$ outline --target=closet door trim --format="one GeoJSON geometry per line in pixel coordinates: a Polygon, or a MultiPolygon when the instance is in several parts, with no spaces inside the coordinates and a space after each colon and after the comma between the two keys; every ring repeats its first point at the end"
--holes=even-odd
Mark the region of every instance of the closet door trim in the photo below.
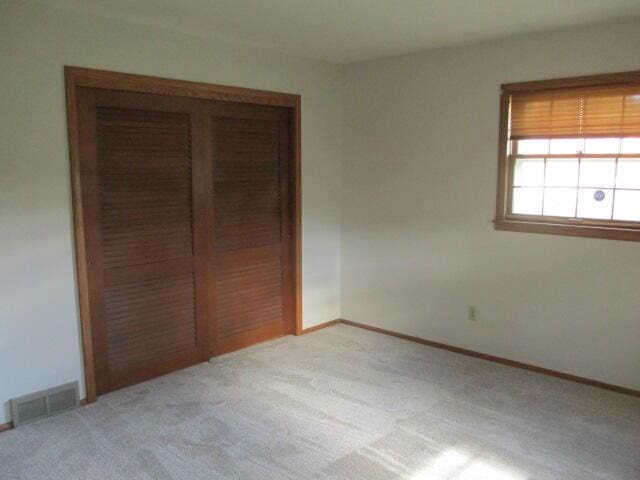
{"type": "Polygon", "coordinates": [[[98,88],[130,92],[169,95],[259,105],[287,107],[292,110],[291,174],[288,183],[291,187],[293,252],[293,269],[292,273],[294,289],[293,308],[296,336],[302,333],[302,302],[301,183],[301,99],[299,95],[179,80],[66,66],[65,75],[67,117],[74,227],[76,269],[81,330],[86,401],[90,403],[96,401],[96,367],[92,336],[92,316],[100,313],[92,308],[89,279],[92,266],[87,254],[88,241],[87,230],[92,227],[85,222],[85,207],[82,195],[82,159],[86,152],[82,144],[78,119],[79,109],[82,102],[78,102],[78,96],[82,94],[78,87],[98,88]]]}

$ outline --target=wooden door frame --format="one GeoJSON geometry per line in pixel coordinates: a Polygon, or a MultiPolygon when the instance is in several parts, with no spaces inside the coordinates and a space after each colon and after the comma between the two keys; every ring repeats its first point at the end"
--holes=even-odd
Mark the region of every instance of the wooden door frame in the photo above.
{"type": "Polygon", "coordinates": [[[179,96],[212,100],[291,108],[293,113],[292,132],[293,140],[291,178],[293,209],[292,227],[294,242],[293,254],[294,304],[295,334],[299,336],[302,332],[302,256],[301,215],[301,99],[300,95],[156,77],[91,69],[69,66],[65,66],[66,101],[74,227],[76,269],[83,354],[84,377],[87,403],[95,402],[96,398],[96,384],[92,337],[91,313],[89,304],[88,261],[85,240],[85,226],[83,220],[83,208],[81,191],[79,138],[77,92],[77,87],[100,88],[132,92],[179,96]]]}

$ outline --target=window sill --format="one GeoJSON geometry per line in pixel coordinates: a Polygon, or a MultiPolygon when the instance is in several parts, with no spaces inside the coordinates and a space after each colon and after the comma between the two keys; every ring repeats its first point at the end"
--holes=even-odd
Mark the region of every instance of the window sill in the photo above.
{"type": "Polygon", "coordinates": [[[495,230],[504,231],[570,236],[618,240],[625,241],[636,241],[640,242],[640,229],[608,226],[581,225],[565,223],[533,221],[509,219],[495,219],[494,224],[495,230]]]}

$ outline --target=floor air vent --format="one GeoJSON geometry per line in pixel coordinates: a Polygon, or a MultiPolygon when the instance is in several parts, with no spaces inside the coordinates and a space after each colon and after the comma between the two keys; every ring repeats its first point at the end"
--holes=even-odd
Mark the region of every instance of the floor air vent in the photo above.
{"type": "Polygon", "coordinates": [[[78,381],[18,397],[10,400],[12,420],[15,427],[69,410],[79,405],[79,396],[78,381]]]}

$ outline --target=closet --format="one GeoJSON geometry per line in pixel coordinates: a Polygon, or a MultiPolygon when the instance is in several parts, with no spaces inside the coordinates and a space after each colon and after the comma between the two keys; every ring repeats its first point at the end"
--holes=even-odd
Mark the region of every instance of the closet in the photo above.
{"type": "Polygon", "coordinates": [[[77,147],[74,173],[75,213],[79,270],[81,305],[84,296],[83,326],[85,336],[85,349],[90,341],[89,364],[93,369],[96,395],[176,370],[267,339],[295,332],[295,178],[292,161],[295,144],[291,133],[295,127],[292,108],[203,98],[197,96],[145,93],[76,85],[74,90],[76,138],[77,147]]]}

